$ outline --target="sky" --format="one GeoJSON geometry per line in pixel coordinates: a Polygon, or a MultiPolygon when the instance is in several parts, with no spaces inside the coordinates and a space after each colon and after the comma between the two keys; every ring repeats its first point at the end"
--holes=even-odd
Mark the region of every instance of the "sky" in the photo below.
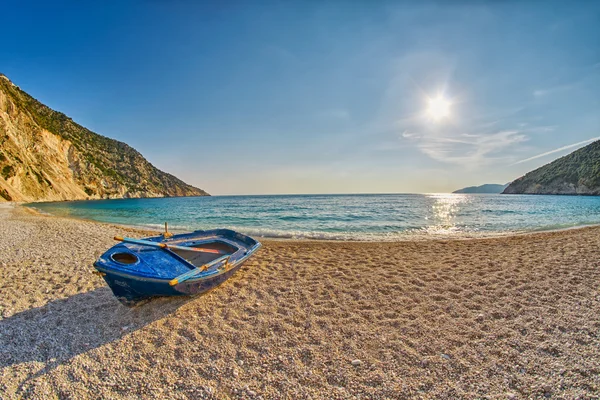
{"type": "Polygon", "coordinates": [[[153,165],[213,194],[356,193],[420,193],[443,192],[486,183],[506,183],[600,137],[600,1],[463,1],[430,2],[312,1],[199,2],[181,1],[106,2],[14,1],[2,5],[3,42],[0,48],[0,71],[29,94],[95,132],[128,143],[142,153],[153,165]],[[432,101],[448,112],[443,116],[432,110],[432,101]]]}

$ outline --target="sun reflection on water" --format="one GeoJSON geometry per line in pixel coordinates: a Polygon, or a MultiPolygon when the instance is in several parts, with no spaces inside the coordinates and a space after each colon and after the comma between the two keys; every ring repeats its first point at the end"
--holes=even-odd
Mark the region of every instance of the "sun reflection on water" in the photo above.
{"type": "Polygon", "coordinates": [[[429,223],[422,229],[429,234],[446,235],[455,233],[459,233],[463,231],[462,227],[458,223],[458,214],[461,210],[462,206],[470,202],[470,197],[465,195],[457,194],[430,194],[426,196],[432,202],[431,207],[431,214],[426,217],[429,223]]]}

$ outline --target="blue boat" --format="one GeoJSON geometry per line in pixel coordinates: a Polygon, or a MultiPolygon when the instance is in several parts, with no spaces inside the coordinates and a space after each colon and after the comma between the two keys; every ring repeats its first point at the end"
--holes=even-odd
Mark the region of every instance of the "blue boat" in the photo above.
{"type": "Polygon", "coordinates": [[[250,237],[228,229],[216,229],[173,235],[167,231],[161,236],[138,239],[115,237],[120,243],[107,250],[94,264],[98,274],[102,276],[119,301],[128,306],[133,306],[152,297],[193,295],[205,292],[221,284],[235,273],[246,260],[260,248],[261,244],[250,237]]]}

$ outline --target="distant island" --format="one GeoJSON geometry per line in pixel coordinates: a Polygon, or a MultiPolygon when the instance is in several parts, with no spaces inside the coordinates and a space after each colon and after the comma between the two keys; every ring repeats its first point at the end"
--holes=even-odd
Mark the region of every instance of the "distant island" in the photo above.
{"type": "Polygon", "coordinates": [[[0,201],[46,201],[115,198],[161,197],[174,196],[204,196],[209,194],[203,190],[187,184],[174,176],[157,169],[137,151],[126,144],[97,134],[76,123],[64,114],[51,109],[24,92],[4,75],[0,73],[0,201]]]}
{"type": "Polygon", "coordinates": [[[508,185],[508,184],[503,185],[501,184],[485,184],[478,186],[472,186],[457,190],[451,193],[462,194],[472,194],[477,193],[484,194],[482,193],[493,194],[499,194],[503,192],[508,185]]]}
{"type": "Polygon", "coordinates": [[[564,195],[600,195],[600,141],[596,141],[588,145],[537,169],[514,181],[502,192],[505,194],[541,194],[564,195]]]}

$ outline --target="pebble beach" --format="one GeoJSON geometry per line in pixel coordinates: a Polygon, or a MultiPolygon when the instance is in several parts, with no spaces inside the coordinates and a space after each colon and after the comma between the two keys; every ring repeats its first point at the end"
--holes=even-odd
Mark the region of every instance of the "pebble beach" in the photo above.
{"type": "Polygon", "coordinates": [[[374,242],[263,240],[263,247],[231,279],[205,295],[189,298],[159,298],[132,309],[119,304],[101,277],[92,274],[94,260],[114,243],[113,235],[143,237],[157,233],[114,225],[42,215],[20,205],[5,203],[0,208],[0,399],[71,399],[101,398],[110,399],[164,398],[175,399],[445,399],[598,398],[600,394],[600,226],[484,239],[374,242]]]}

